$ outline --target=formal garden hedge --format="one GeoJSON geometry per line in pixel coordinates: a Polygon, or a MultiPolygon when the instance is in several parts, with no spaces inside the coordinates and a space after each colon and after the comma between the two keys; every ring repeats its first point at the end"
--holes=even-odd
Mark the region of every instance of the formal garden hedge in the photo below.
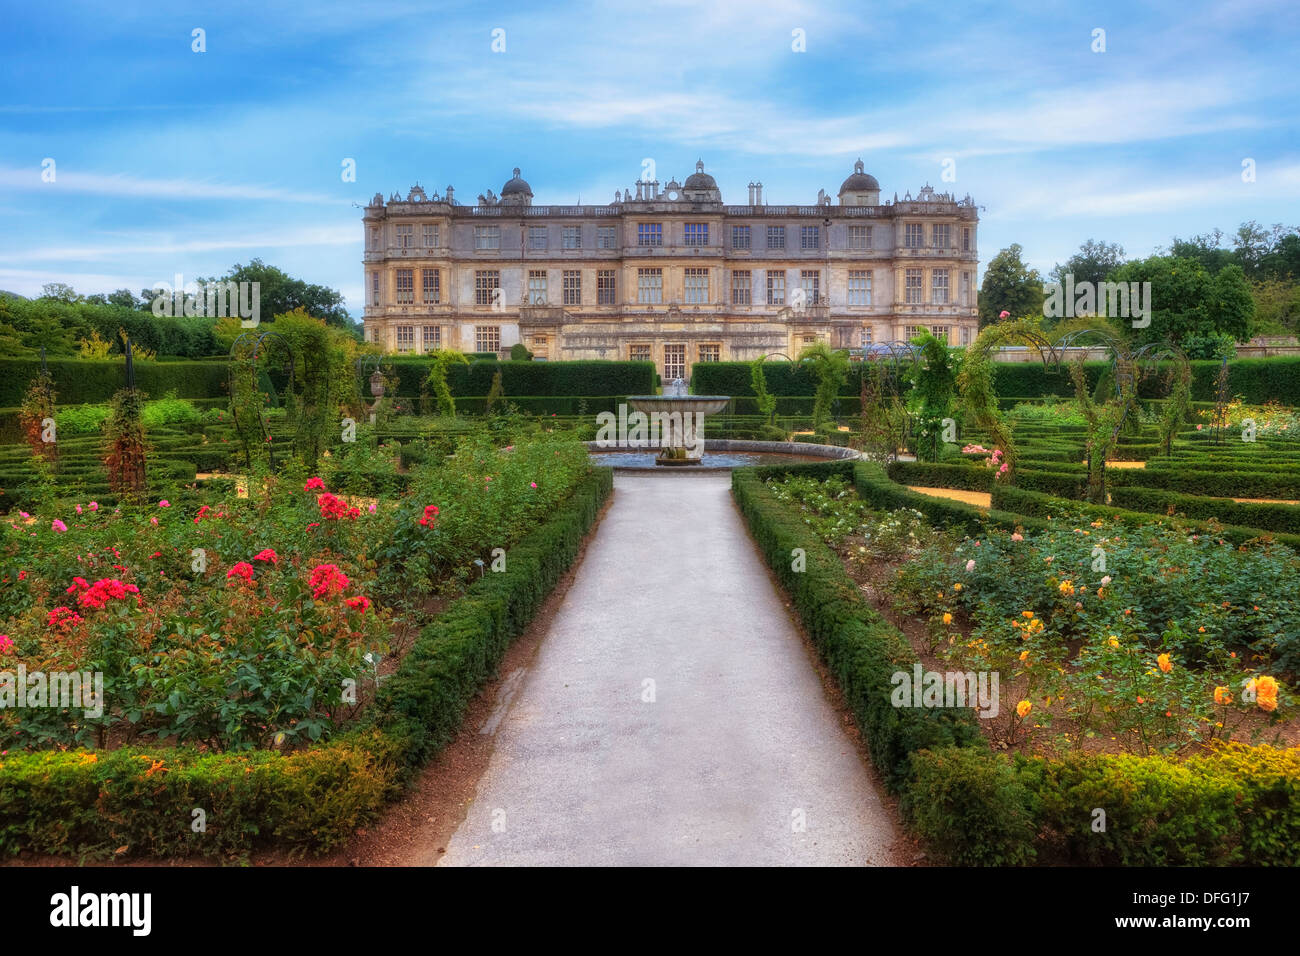
{"type": "Polygon", "coordinates": [[[11,855],[24,851],[98,858],[126,855],[229,857],[270,845],[299,852],[323,852],[341,844],[403,789],[423,762],[441,750],[457,734],[468,702],[495,670],[508,645],[520,634],[577,555],[613,484],[610,469],[596,469],[577,486],[565,505],[509,549],[506,571],[484,575],[425,628],[356,727],[322,746],[290,753],[268,752],[201,753],[191,748],[158,749],[126,748],[104,752],[44,751],[0,756],[0,853],[11,855]],[[205,828],[195,833],[196,808],[204,812],[205,828]]]}
{"type": "MultiPolygon", "coordinates": [[[[1288,405],[1300,405],[1300,358],[1277,357],[1264,359],[1238,359],[1229,361],[1228,395],[1240,395],[1247,404],[1260,404],[1273,400],[1288,405]]],[[[1036,359],[1029,362],[993,362],[994,390],[999,396],[1017,396],[1025,400],[1050,396],[1073,397],[1074,391],[1067,368],[1048,368],[1036,359]]],[[[695,393],[752,396],[752,365],[747,362],[714,362],[693,365],[692,387],[695,393]]],[[[769,393],[780,396],[812,396],[816,389],[816,382],[807,366],[772,360],[763,366],[769,393]]],[[[1221,362],[1213,361],[1192,361],[1192,399],[1199,402],[1215,402],[1221,362]]],[[[1159,374],[1145,378],[1139,389],[1139,398],[1154,399],[1165,397],[1167,386],[1159,374]]],[[[842,395],[858,396],[860,389],[860,366],[856,363],[840,391],[842,395]]],[[[1096,385],[1109,362],[1085,362],[1085,372],[1092,387],[1096,385]]]]}
{"type": "MultiPolygon", "coordinates": [[[[739,470],[733,473],[733,494],[772,570],[780,580],[865,735],[873,763],[918,834],[941,861],[967,865],[1009,865],[1052,862],[1137,865],[1298,865],[1300,856],[1300,751],[1234,745],[1179,763],[1160,757],[1082,755],[1053,759],[995,754],[979,734],[971,708],[894,708],[890,702],[893,673],[911,670],[917,659],[903,635],[867,604],[840,560],[799,515],[780,502],[762,482],[785,474],[854,475],[859,493],[886,508],[925,497],[894,484],[874,466],[863,461],[739,470]],[[1107,810],[1107,828],[1099,834],[1091,830],[1096,806],[1107,810]],[[791,557],[799,548],[807,556],[801,571],[791,557]]],[[[958,505],[951,514],[966,515],[973,527],[983,527],[980,510],[958,505]]]]}
{"type": "MultiPolygon", "coordinates": [[[[478,361],[447,366],[447,380],[454,396],[486,396],[490,391],[494,375],[500,371],[505,396],[608,396],[653,394],[655,389],[655,368],[652,362],[631,362],[590,360],[555,362],[516,361],[478,361]]],[[[397,357],[385,359],[397,381],[393,395],[417,397],[433,363],[427,356],[397,357]]]]}
{"type": "MultiPolygon", "coordinates": [[[[227,395],[229,364],[223,361],[135,361],[136,386],[151,397],[159,397],[170,392],[181,398],[219,398],[227,395]]],[[[104,402],[125,385],[124,363],[120,358],[116,360],[49,359],[47,364],[54,381],[59,405],[69,405],[104,402]]],[[[42,367],[39,359],[15,358],[0,358],[0,407],[18,406],[29,383],[42,367]]]]}

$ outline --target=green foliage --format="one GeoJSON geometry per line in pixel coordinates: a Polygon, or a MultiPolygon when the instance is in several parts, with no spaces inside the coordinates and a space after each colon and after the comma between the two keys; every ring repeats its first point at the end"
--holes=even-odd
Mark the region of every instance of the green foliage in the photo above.
{"type": "Polygon", "coordinates": [[[906,810],[917,832],[941,858],[967,865],[992,866],[1014,866],[1032,863],[1036,855],[1032,793],[1022,783],[1008,758],[973,748],[950,747],[913,753],[911,760],[913,776],[906,798],[906,810]]]}
{"type": "Polygon", "coordinates": [[[531,361],[534,355],[521,343],[517,343],[511,346],[510,353],[510,361],[531,361]]]}
{"type": "Polygon", "coordinates": [[[904,374],[910,386],[907,402],[914,415],[917,438],[916,450],[918,458],[928,461],[938,461],[941,444],[942,420],[951,416],[958,384],[956,353],[930,333],[924,333],[912,341],[918,348],[917,360],[908,366],[904,374]]]}
{"type": "MultiPolygon", "coordinates": [[[[136,360],[135,367],[137,387],[150,394],[164,395],[171,392],[182,398],[214,398],[226,395],[228,364],[224,361],[198,362],[154,362],[136,360]]],[[[49,359],[48,366],[59,400],[70,405],[106,403],[115,392],[125,384],[125,364],[120,358],[109,362],[49,359]]],[[[39,358],[0,358],[0,406],[16,406],[21,403],[27,385],[40,370],[39,358]]]]}
{"type": "Polygon", "coordinates": [[[142,422],[143,396],[137,388],[123,388],[111,399],[109,414],[104,425],[107,453],[104,461],[107,469],[110,489],[120,496],[133,499],[141,498],[147,490],[145,430],[142,422]]]}
{"type": "Polygon", "coordinates": [[[434,355],[429,365],[429,370],[423,385],[433,394],[438,414],[449,417],[454,416],[456,411],[455,403],[448,381],[448,370],[457,365],[468,366],[470,363],[463,353],[452,350],[441,350],[434,355]]]}
{"type": "Polygon", "coordinates": [[[774,419],[776,411],[776,397],[767,390],[766,377],[763,366],[766,359],[765,355],[757,358],[752,362],[751,385],[759,414],[770,422],[774,419]]]}
{"type": "Polygon", "coordinates": [[[1007,311],[1013,320],[1028,316],[1041,316],[1043,304],[1043,282],[1040,274],[1027,266],[1022,259],[1023,249],[1018,243],[1014,243],[996,254],[988,263],[978,297],[979,324],[981,328],[999,321],[1000,312],[1007,311]]]}
{"type": "Polygon", "coordinates": [[[813,417],[814,428],[830,422],[832,405],[840,391],[848,380],[850,367],[847,353],[840,350],[833,350],[824,342],[820,340],[802,350],[798,361],[811,367],[817,386],[814,394],[813,417]]]}
{"type": "Polygon", "coordinates": [[[1168,340],[1180,345],[1189,334],[1204,337],[1227,334],[1237,341],[1245,340],[1249,335],[1254,316],[1254,303],[1244,274],[1239,266],[1229,265],[1212,275],[1197,260],[1153,255],[1147,259],[1129,262],[1114,271],[1111,280],[1121,282],[1151,282],[1151,315],[1148,327],[1132,329],[1132,340],[1141,343],[1156,343],[1168,340]]]}
{"type": "MultiPolygon", "coordinates": [[[[450,366],[446,369],[449,388],[455,397],[487,395],[494,375],[500,371],[506,394],[513,396],[622,396],[636,394],[652,394],[654,390],[654,364],[649,362],[627,362],[592,360],[576,361],[482,361],[467,355],[468,364],[450,366]]],[[[396,381],[394,394],[401,397],[417,397],[440,353],[418,356],[391,356],[396,381]]]]}

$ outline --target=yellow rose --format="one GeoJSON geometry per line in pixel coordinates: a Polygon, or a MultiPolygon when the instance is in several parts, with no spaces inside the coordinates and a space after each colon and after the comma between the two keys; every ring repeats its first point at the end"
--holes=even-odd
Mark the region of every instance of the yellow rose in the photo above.
{"type": "Polygon", "coordinates": [[[953,617],[951,613],[945,612],[942,617],[943,623],[947,625],[951,624],[953,617]]]}
{"type": "Polygon", "coordinates": [[[1169,673],[1172,669],[1172,662],[1169,653],[1165,653],[1158,656],[1157,661],[1160,670],[1165,673],[1169,673]]]}
{"type": "Polygon", "coordinates": [[[1022,700],[1017,705],[1016,711],[1018,716],[1023,719],[1029,714],[1032,709],[1032,703],[1027,700],[1022,700]]]}

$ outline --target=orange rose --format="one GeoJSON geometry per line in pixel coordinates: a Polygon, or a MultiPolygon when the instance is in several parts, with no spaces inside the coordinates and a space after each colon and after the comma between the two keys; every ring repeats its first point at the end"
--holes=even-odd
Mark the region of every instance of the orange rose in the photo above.
{"type": "Polygon", "coordinates": [[[1172,663],[1169,653],[1158,655],[1157,662],[1160,670],[1165,673],[1169,673],[1172,669],[1172,663]]]}
{"type": "Polygon", "coordinates": [[[1022,700],[1017,704],[1016,713],[1022,720],[1029,714],[1032,709],[1032,703],[1027,700],[1022,700]]]}

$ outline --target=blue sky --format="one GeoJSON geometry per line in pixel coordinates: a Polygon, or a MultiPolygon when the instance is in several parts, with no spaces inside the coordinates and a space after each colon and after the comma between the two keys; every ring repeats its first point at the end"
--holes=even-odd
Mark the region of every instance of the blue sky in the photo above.
{"type": "Polygon", "coordinates": [[[503,184],[518,165],[540,203],[609,202],[653,158],[660,180],[686,177],[701,157],[731,203],[744,204],[750,180],[761,180],[769,203],[812,203],[821,187],[833,195],[858,156],[881,182],[883,199],[930,183],[981,203],[981,260],[1018,241],[1031,264],[1046,270],[1090,237],[1120,242],[1131,256],[1217,226],[1230,233],[1245,219],[1300,225],[1300,26],[1293,0],[1203,3],[956,3],[704,2],[432,4],[328,1],[307,3],[8,4],[0,48],[0,287],[31,296],[48,281],[67,281],[84,294],[218,273],[258,255],[304,279],[341,289],[359,317],[362,290],[360,202],[420,183],[431,192],[452,183],[462,203],[503,184]],[[206,30],[206,53],[191,52],[193,28],[206,30]],[[356,183],[340,179],[343,159],[356,159],[356,183]],[[55,182],[41,181],[45,158],[55,160],[55,182]],[[1105,53],[1091,50],[1096,28],[1105,29],[1105,53]],[[1245,158],[1255,160],[1255,182],[1241,180],[1245,158]],[[505,30],[505,52],[490,49],[496,28],[505,30]],[[804,31],[806,53],[792,50],[794,30],[804,31]],[[952,159],[956,181],[941,180],[946,159],[952,159]]]}

